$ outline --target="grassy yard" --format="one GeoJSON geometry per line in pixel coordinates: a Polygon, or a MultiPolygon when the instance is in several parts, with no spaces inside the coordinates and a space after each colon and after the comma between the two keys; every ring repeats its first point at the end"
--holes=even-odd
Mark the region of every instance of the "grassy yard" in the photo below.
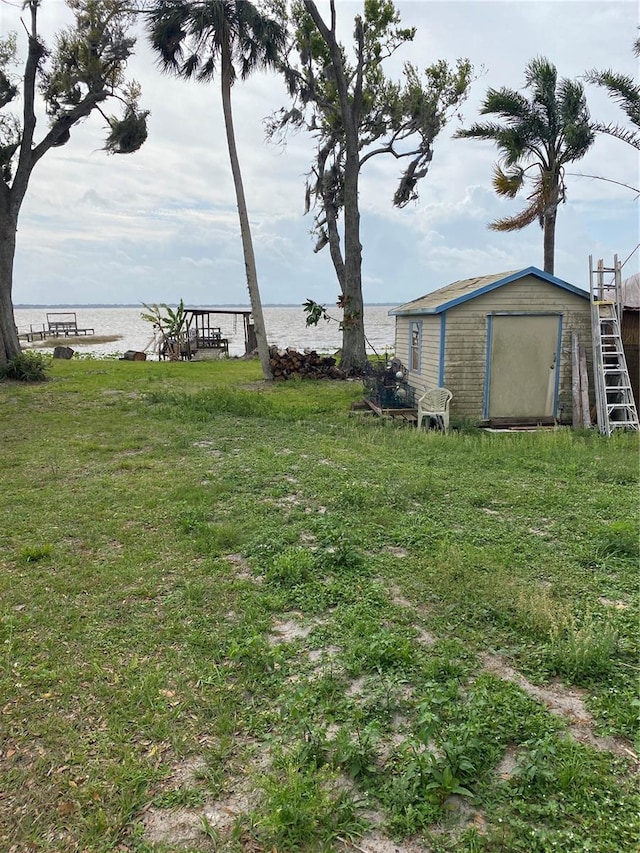
{"type": "Polygon", "coordinates": [[[264,387],[254,362],[152,363],[89,360],[54,363],[49,382],[37,384],[0,383],[0,568],[0,850],[27,851],[348,851],[422,853],[493,851],[624,853],[638,848],[638,437],[559,431],[515,434],[427,433],[348,413],[363,389],[358,383],[300,382],[264,387]]]}

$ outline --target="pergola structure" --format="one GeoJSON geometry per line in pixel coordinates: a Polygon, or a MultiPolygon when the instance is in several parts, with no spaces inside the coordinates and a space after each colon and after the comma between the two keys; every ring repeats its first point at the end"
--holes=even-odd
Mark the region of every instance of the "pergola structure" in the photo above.
{"type": "Polygon", "coordinates": [[[226,309],[211,309],[189,308],[185,310],[186,326],[186,336],[189,348],[195,351],[204,350],[221,350],[228,353],[229,340],[222,336],[220,327],[215,325],[215,318],[221,315],[231,315],[242,318],[244,333],[244,339],[245,355],[249,355],[257,349],[257,341],[250,310],[226,309]]]}

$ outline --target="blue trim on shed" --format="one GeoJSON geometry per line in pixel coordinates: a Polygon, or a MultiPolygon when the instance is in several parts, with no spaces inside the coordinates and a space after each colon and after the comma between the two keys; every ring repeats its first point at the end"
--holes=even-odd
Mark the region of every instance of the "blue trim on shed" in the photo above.
{"type": "MultiPolygon", "coordinates": [[[[393,309],[388,312],[388,316],[407,316],[423,314],[441,314],[451,308],[497,289],[505,285],[518,280],[528,275],[532,275],[544,281],[585,299],[589,300],[590,296],[588,292],[535,267],[531,266],[472,291],[433,307],[427,308],[416,307],[404,310],[393,309]]],[[[426,294],[421,300],[430,294],[426,294]]]]}
{"type": "Polygon", "coordinates": [[[439,387],[444,387],[445,365],[445,354],[446,332],[446,313],[441,313],[440,330],[439,362],[438,371],[438,383],[439,387]]]}
{"type": "Polygon", "coordinates": [[[489,314],[487,318],[486,351],[485,358],[485,378],[483,400],[483,420],[488,420],[489,398],[489,394],[491,375],[491,352],[493,327],[493,315],[489,314]]]}

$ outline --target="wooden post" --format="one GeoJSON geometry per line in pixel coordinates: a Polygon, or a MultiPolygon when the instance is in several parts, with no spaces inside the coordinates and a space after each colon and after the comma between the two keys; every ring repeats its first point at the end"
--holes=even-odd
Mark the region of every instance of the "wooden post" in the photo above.
{"type": "Polygon", "coordinates": [[[572,332],[572,426],[575,430],[582,425],[583,419],[580,374],[579,349],[578,336],[576,332],[572,332]]]}
{"type": "Polygon", "coordinates": [[[582,410],[582,425],[586,428],[591,428],[591,421],[589,403],[589,385],[585,345],[580,344],[578,348],[579,367],[580,377],[581,406],[582,410]]]}

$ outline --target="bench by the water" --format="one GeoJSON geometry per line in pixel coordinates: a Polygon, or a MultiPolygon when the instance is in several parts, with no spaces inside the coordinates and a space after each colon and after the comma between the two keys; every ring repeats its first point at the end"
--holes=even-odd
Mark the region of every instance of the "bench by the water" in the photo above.
{"type": "Polygon", "coordinates": [[[217,327],[213,328],[209,327],[204,329],[196,327],[194,331],[195,333],[190,340],[194,343],[196,349],[218,349],[228,353],[229,342],[227,338],[222,337],[221,329],[217,327]]]}
{"type": "Polygon", "coordinates": [[[75,312],[52,312],[46,314],[47,324],[47,328],[45,334],[48,337],[54,337],[85,336],[94,334],[94,329],[82,328],[78,328],[77,321],[77,317],[75,312]]]}

